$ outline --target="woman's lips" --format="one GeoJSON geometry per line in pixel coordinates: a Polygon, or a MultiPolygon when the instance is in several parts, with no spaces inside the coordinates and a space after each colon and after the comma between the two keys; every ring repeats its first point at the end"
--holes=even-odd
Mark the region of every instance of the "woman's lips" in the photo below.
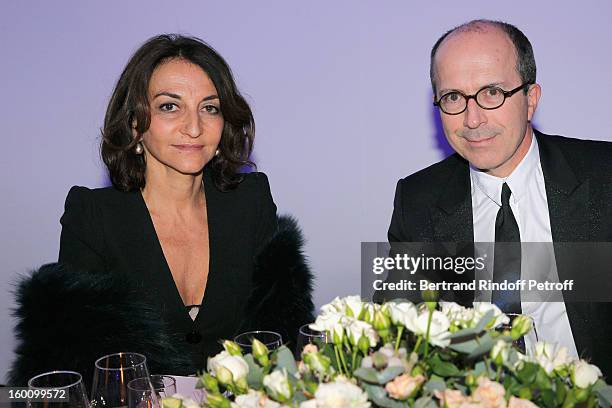
{"type": "Polygon", "coordinates": [[[173,144],[175,145],[171,145],[179,150],[187,152],[199,151],[203,149],[204,145],[196,144],[173,144]]]}

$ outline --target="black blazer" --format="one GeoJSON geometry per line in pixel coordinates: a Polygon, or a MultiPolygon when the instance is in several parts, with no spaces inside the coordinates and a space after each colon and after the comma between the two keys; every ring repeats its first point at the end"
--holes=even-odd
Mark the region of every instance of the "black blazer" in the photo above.
{"type": "Polygon", "coordinates": [[[164,256],[149,213],[140,192],[122,192],[112,187],[91,190],[83,187],[73,187],[67,196],[64,214],[61,219],[62,229],[60,245],[59,261],[82,270],[120,274],[133,281],[151,303],[158,306],[162,318],[166,320],[181,349],[191,354],[196,368],[205,368],[206,358],[221,351],[219,339],[232,339],[240,330],[246,314],[245,306],[253,284],[254,258],[258,250],[271,236],[276,228],[276,208],[271,195],[267,177],[262,173],[248,173],[235,190],[221,192],[214,185],[210,172],[205,171],[204,184],[207,204],[210,252],[209,274],[202,306],[196,320],[192,321],[182,301],[164,256]]]}
{"type": "MultiPolygon", "coordinates": [[[[534,130],[538,142],[540,157],[545,183],[553,242],[612,242],[612,142],[590,141],[546,135],[534,130]]],[[[396,189],[393,214],[388,233],[389,242],[473,242],[474,238],[469,167],[468,162],[456,153],[444,160],[399,181],[396,189]]],[[[581,302],[565,304],[578,351],[585,357],[590,357],[605,372],[612,376],[612,329],[609,323],[612,315],[610,303],[581,302]]],[[[580,278],[583,271],[559,261],[565,255],[555,248],[556,261],[560,280],[580,278]]],[[[468,305],[473,299],[473,292],[453,300],[468,305]]]]}

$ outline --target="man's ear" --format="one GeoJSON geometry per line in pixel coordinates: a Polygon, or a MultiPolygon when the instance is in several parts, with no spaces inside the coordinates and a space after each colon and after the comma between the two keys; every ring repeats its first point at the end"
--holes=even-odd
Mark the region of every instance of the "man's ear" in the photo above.
{"type": "Polygon", "coordinates": [[[534,115],[537,108],[538,103],[541,96],[541,89],[540,85],[536,83],[530,86],[527,93],[528,109],[528,121],[531,121],[534,115]]]}

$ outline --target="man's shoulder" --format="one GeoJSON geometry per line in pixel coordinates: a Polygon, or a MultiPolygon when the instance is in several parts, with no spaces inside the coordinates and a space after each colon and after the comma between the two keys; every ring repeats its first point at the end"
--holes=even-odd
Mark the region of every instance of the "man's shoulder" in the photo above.
{"type": "Polygon", "coordinates": [[[601,175],[608,175],[612,174],[612,142],[597,140],[592,140],[575,138],[557,135],[549,135],[536,131],[536,135],[539,143],[545,148],[552,147],[559,149],[567,161],[577,173],[581,173],[585,172],[589,173],[594,172],[601,175]]]}
{"type": "Polygon", "coordinates": [[[469,172],[468,162],[456,153],[430,166],[418,171],[399,180],[398,185],[405,191],[409,191],[413,193],[420,193],[424,194],[428,193],[437,195],[447,184],[450,177],[456,174],[457,171],[464,170],[468,176],[469,172]]]}

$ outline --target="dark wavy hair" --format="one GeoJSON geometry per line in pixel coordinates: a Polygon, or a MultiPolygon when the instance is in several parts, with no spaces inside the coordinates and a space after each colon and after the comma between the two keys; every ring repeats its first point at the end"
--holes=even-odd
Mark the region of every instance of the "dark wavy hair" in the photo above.
{"type": "MultiPolygon", "coordinates": [[[[442,42],[451,34],[455,32],[475,32],[482,31],[488,26],[492,26],[501,29],[508,37],[514,46],[517,58],[516,69],[520,76],[523,83],[527,83],[532,84],[536,83],[536,64],[533,49],[529,40],[523,32],[514,25],[501,21],[482,19],[476,19],[458,26],[448,31],[437,40],[431,51],[430,58],[430,78],[434,94],[437,92],[436,86],[435,69],[434,63],[437,51],[442,42]]],[[[524,92],[527,93],[527,87],[524,92]]]]}
{"type": "Polygon", "coordinates": [[[225,122],[218,148],[220,152],[205,167],[212,170],[213,179],[217,188],[223,191],[233,188],[242,181],[243,177],[239,171],[243,166],[254,166],[249,157],[253,149],[255,126],[251,109],[238,90],[228,65],[214,49],[198,38],[174,34],[164,34],[149,39],[133,54],[118,80],[108,105],[102,130],[101,156],[108,169],[112,185],[123,191],[130,191],[143,188],[145,184],[145,162],[144,155],[135,154],[135,147],[150,125],[150,115],[148,95],[149,82],[154,71],[160,64],[175,59],[182,59],[201,67],[215,85],[220,101],[220,109],[225,122]],[[133,136],[133,125],[138,136],[133,136]]]}

